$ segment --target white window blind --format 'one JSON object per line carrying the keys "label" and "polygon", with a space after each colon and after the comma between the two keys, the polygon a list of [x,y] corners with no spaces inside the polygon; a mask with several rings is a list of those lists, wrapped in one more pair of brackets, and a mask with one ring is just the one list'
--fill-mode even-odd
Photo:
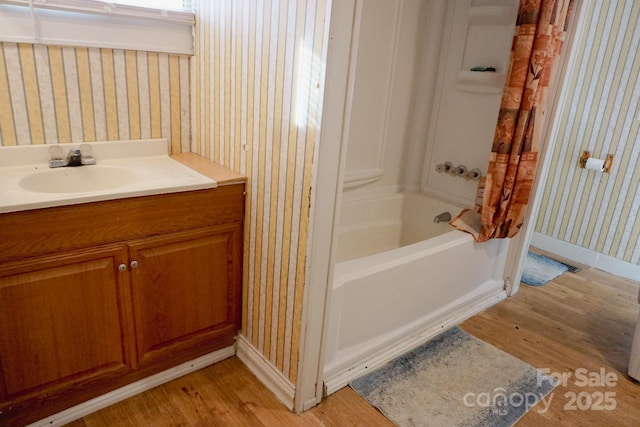
{"label": "white window blind", "polygon": [[101,1],[104,3],[113,3],[143,7],[154,9],[169,10],[191,12],[193,8],[191,0],[117,0],[113,1]]}
{"label": "white window blind", "polygon": [[22,42],[66,46],[103,47],[184,54],[193,54],[193,28],[195,20],[191,0],[160,0],[154,1],[132,0],[101,1],[97,0],[0,0],[0,41]]}

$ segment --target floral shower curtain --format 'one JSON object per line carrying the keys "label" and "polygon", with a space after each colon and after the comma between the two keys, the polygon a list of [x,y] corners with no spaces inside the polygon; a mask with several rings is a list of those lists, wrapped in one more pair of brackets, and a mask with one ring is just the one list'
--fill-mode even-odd
{"label": "floral shower curtain", "polygon": [[511,54],[510,65],[504,90],[487,173],[479,182],[475,209],[467,209],[451,221],[451,225],[463,231],[470,232],[479,243],[494,238],[513,237],[522,226],[535,173],[541,139],[542,124],[553,67],[562,47],[573,6],[573,0],[520,0],[519,8]]}

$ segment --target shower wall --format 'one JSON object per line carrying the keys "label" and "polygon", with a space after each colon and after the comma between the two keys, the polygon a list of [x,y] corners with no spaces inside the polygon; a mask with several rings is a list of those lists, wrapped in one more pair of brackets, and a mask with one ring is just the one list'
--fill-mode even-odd
{"label": "shower wall", "polygon": [[[435,172],[435,165],[448,161],[486,172],[503,87],[508,65],[518,0],[429,0],[367,0],[358,2],[351,49],[350,86],[344,132],[348,148],[346,161],[344,188],[347,199],[366,195],[404,191],[419,191],[465,205],[473,205],[477,182]],[[471,72],[471,67],[495,67],[495,72]]]}
{"label": "shower wall", "polygon": [[352,195],[364,192],[397,191],[402,188],[403,166],[407,143],[409,122],[415,94],[415,87],[425,29],[425,21],[430,2],[419,0],[358,0],[356,4],[356,15],[352,43],[347,113],[344,133],[348,147],[344,186],[346,191]]}
{"label": "shower wall", "polygon": [[[472,180],[436,171],[436,165],[451,162],[454,168],[461,164],[469,170],[476,168],[484,175],[487,167],[504,84],[508,73],[509,59],[518,6],[518,0],[457,0],[446,5],[444,30],[442,36],[438,75],[431,112],[427,147],[424,153],[423,162],[422,178],[420,188],[426,194],[471,206],[474,202],[477,182]],[[495,71],[470,71],[478,67],[495,69]]]}

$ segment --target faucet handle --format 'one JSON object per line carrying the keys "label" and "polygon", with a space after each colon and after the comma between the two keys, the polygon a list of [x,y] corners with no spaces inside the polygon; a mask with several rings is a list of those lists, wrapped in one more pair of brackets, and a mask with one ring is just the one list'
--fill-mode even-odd
{"label": "faucet handle", "polygon": [[81,151],[83,156],[93,157],[93,149],[91,145],[87,143],[85,143],[81,145],[80,144],[79,148]]}
{"label": "faucet handle", "polygon": [[59,144],[55,144],[53,145],[52,145],[48,148],[49,156],[51,160],[63,159],[63,152],[62,148]]}
{"label": "faucet handle", "polygon": [[48,150],[49,154],[49,167],[53,168],[66,166],[66,160],[64,159],[62,147],[58,143],[50,146]]}
{"label": "faucet handle", "polygon": [[94,165],[96,164],[96,160],[93,156],[93,152],[92,147],[90,144],[82,144],[79,148],[81,152],[81,163],[84,165]]}

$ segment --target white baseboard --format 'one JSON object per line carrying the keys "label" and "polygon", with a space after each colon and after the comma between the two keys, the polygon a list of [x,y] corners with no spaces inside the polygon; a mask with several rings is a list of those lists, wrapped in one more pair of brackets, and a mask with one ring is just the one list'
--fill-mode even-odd
{"label": "white baseboard", "polygon": [[294,405],[295,387],[271,362],[266,359],[264,355],[251,345],[247,339],[239,334],[236,341],[237,345],[237,356],[262,383],[290,410],[293,411]]}
{"label": "white baseboard", "polygon": [[316,406],[320,403],[315,396],[314,397],[309,399],[303,403],[302,408],[302,412],[304,412]]}
{"label": "white baseboard", "polygon": [[423,328],[397,341],[359,363],[333,375],[324,381],[325,397],[342,388],[355,379],[370,371],[374,370],[431,339],[446,330],[462,322],[472,316],[496,304],[507,297],[506,291],[501,291],[496,294],[473,301],[456,310],[445,317],[429,324]]}
{"label": "white baseboard", "polygon": [[235,348],[233,345],[223,349],[204,355],[198,358],[184,363],[110,392],[65,410],[29,425],[29,427],[43,427],[62,426],[97,411],[145,391],[228,358],[235,354]]}
{"label": "white baseboard", "polygon": [[587,249],[564,241],[547,236],[534,231],[531,241],[531,245],[543,250],[559,255],[570,260],[596,268],[615,275],[637,281],[640,277],[640,266],[626,262],[622,260]]}

